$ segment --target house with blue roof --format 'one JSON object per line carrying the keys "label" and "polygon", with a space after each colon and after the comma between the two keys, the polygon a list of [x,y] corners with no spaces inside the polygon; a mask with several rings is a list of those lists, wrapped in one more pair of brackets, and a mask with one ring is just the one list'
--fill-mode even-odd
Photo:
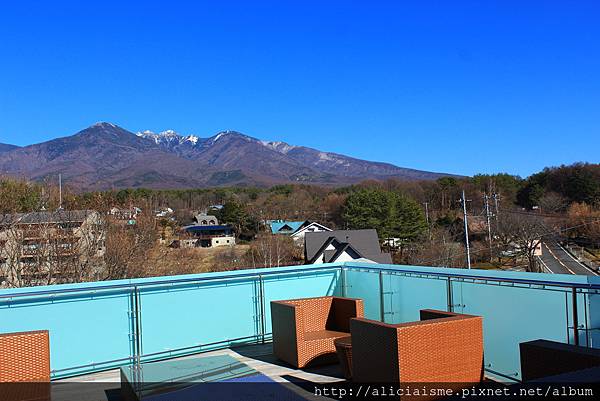
{"label": "house with blue roof", "polygon": [[270,226],[272,234],[279,234],[290,235],[297,231],[309,222],[307,221],[291,221],[277,220],[270,222]]}
{"label": "house with blue roof", "polygon": [[306,220],[304,221],[291,221],[275,220],[269,222],[272,234],[277,235],[279,234],[291,236],[294,241],[300,244],[304,242],[304,237],[307,232],[316,232],[331,231],[331,229],[318,223]]}

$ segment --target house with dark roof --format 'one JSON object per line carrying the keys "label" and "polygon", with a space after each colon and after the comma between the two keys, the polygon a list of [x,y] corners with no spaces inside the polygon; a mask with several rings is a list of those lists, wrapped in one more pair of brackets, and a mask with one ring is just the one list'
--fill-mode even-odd
{"label": "house with dark roof", "polygon": [[304,241],[305,234],[309,232],[318,232],[331,231],[331,229],[319,223],[306,220],[304,221],[290,221],[276,220],[274,221],[269,221],[268,223],[271,229],[271,233],[275,235],[280,234],[285,235],[289,235],[297,244],[301,245]]}
{"label": "house with dark roof", "polygon": [[381,251],[378,235],[375,229],[368,229],[364,230],[346,230],[315,232],[308,232],[305,236],[305,264],[328,263],[350,261],[362,261],[376,263],[391,264],[392,260],[391,255]]}
{"label": "house with dark roof", "polygon": [[206,248],[210,247],[229,246],[235,246],[235,236],[232,227],[228,225],[209,224],[212,222],[217,222],[217,219],[213,216],[204,216],[200,218],[199,223],[182,227],[182,230],[185,235],[192,238],[191,240],[187,239],[182,243],[183,239],[173,241],[170,247],[182,247],[183,244],[189,244],[184,247],[194,246]]}

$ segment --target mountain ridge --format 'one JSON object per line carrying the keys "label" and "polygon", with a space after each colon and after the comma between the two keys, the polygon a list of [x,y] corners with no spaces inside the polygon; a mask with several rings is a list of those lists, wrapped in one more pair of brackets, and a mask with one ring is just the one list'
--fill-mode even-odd
{"label": "mountain ridge", "polygon": [[0,143],[0,153],[8,152],[9,151],[19,148],[19,146],[8,144]]}
{"label": "mountain ridge", "polygon": [[263,186],[285,183],[302,183],[322,185],[347,185],[366,179],[378,179],[395,178],[411,180],[432,179],[452,175],[400,167],[387,163],[367,161],[343,155],[276,141],[265,141],[231,130],[223,131],[206,138],[195,135],[181,135],[172,130],[155,133],[149,130],[133,133],[111,123],[99,122],[72,135],[22,147],[11,148],[0,152],[0,174],[16,175],[38,180],[60,173],[73,186],[82,190],[121,188],[127,187],[172,188],[240,185]]}

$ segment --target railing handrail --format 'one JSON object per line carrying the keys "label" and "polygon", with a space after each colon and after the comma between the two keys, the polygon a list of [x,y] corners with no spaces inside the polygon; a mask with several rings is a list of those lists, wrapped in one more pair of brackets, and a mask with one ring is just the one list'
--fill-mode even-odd
{"label": "railing handrail", "polygon": [[575,288],[600,290],[600,284],[586,283],[575,283],[559,281],[554,281],[530,279],[510,278],[504,278],[486,275],[487,276],[481,276],[469,274],[454,273],[438,272],[424,271],[402,268],[394,269],[382,267],[375,265],[372,266],[354,265],[345,261],[344,267],[348,268],[363,269],[367,269],[397,273],[411,273],[423,275],[429,275],[438,276],[446,278],[457,278],[477,280],[495,281],[500,282],[508,282],[521,284],[525,284],[561,287],[570,289]]}
{"label": "railing handrail", "polygon": [[308,267],[273,271],[268,271],[211,276],[183,278],[145,282],[102,285],[74,288],[68,288],[37,291],[20,292],[9,294],[0,294],[0,299],[5,299],[40,296],[59,295],[73,293],[116,290],[120,289],[163,285],[184,284],[189,283],[237,279],[293,273],[322,271],[336,269],[348,268],[373,270],[394,273],[407,273],[437,276],[447,278],[454,278],[491,281],[568,288],[600,290],[600,284],[586,283],[573,283],[569,282],[513,278],[504,278],[487,275],[478,275],[444,272],[423,271],[405,268],[388,268],[374,264],[372,266],[356,265],[346,262],[346,263],[329,266]]}
{"label": "railing handrail", "polygon": [[158,285],[181,284],[210,281],[219,281],[231,279],[235,279],[275,275],[292,273],[309,272],[337,269],[341,269],[342,265],[334,265],[332,266],[321,266],[312,268],[292,269],[288,270],[268,271],[236,274],[187,278],[174,279],[135,283],[128,283],[108,285],[102,285],[85,287],[56,289],[39,291],[20,292],[9,294],[0,294],[0,299],[15,298],[34,296],[40,296],[70,293],[87,292],[115,290],[127,288],[132,289],[143,287]]}

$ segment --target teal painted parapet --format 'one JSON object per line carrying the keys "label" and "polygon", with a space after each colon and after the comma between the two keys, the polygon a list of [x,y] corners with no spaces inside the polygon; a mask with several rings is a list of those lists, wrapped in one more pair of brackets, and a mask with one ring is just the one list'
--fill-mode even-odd
{"label": "teal painted parapet", "polygon": [[50,331],[52,376],[58,378],[103,370],[127,364],[175,357],[238,344],[258,343],[271,340],[270,301],[314,296],[337,295],[364,299],[366,317],[394,323],[418,320],[420,309],[431,308],[484,316],[485,365],[488,373],[510,380],[520,380],[518,342],[542,338],[572,343],[578,342],[583,345],[600,347],[600,279],[592,277],[375,264],[347,262],[347,263],[244,270],[226,272],[0,290],[0,333],[46,329]]}
{"label": "teal painted parapet", "polygon": [[100,282],[0,290],[0,333],[35,330],[49,330],[52,378],[60,378],[109,369],[131,363],[179,356],[240,343],[254,343],[268,340],[271,332],[269,302],[273,300],[330,295],[336,295],[341,265],[312,265],[278,268],[245,270],[217,273]]}
{"label": "teal painted parapet", "polygon": [[[419,320],[419,309],[430,308],[483,316],[484,328],[485,368],[491,374],[503,379],[520,380],[519,343],[537,339],[546,339],[573,344],[577,341],[580,345],[600,347],[600,278],[592,276],[555,275],[549,274],[409,266],[385,265],[345,262],[343,275],[346,279],[345,291],[348,296],[364,298],[367,317],[393,323],[398,323]],[[574,315],[577,321],[577,330],[574,329]],[[577,312],[573,313],[574,297]]]}

